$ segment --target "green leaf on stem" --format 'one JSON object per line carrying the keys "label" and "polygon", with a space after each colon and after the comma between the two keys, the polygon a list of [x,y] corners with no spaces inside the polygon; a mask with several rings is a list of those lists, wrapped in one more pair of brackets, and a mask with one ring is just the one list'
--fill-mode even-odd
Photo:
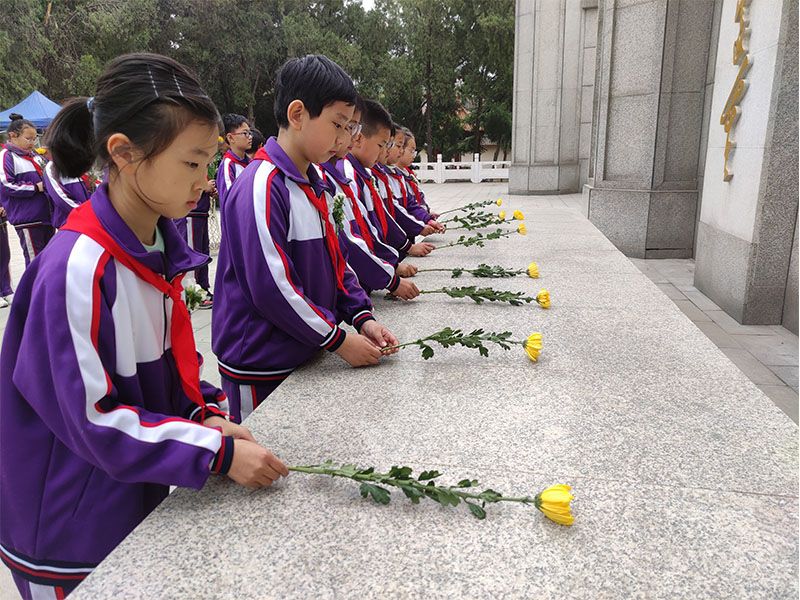
{"label": "green leaf on stem", "polygon": [[361,484],[360,489],[361,496],[365,498],[370,495],[376,503],[384,505],[389,504],[390,500],[390,492],[384,488],[365,482]]}

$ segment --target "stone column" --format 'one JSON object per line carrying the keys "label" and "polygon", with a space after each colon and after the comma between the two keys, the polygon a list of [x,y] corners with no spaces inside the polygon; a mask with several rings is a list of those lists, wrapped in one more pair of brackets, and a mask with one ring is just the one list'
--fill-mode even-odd
{"label": "stone column", "polygon": [[517,0],[516,4],[512,163],[509,174],[509,193],[555,193],[580,190],[580,174],[578,150],[580,116],[581,8],[581,0]]}
{"label": "stone column", "polygon": [[589,218],[625,254],[640,258],[692,257],[698,197],[698,170],[705,93],[707,58],[711,40],[715,0],[603,0],[600,4],[596,94],[595,126],[589,184],[583,189]]}
{"label": "stone column", "polygon": [[[696,254],[695,285],[734,318],[745,324],[784,324],[797,333],[797,293],[798,131],[798,8],[796,0],[771,1],[723,0],[716,69]],[[720,124],[721,116],[732,108],[729,131]]]}

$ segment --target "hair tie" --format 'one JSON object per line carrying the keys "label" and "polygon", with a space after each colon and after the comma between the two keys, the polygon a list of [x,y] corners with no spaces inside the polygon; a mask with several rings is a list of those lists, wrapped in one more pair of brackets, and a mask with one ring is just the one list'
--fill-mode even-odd
{"label": "hair tie", "polygon": [[87,98],[86,104],[87,110],[91,113],[93,112],[94,108],[94,96]]}

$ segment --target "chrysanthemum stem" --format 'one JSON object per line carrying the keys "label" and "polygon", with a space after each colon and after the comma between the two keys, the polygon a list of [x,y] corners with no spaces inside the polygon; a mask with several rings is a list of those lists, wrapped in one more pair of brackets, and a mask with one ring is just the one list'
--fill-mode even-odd
{"label": "chrysanthemum stem", "polygon": [[[316,474],[349,479],[360,482],[370,482],[400,488],[413,488],[423,494],[432,487],[428,485],[429,480],[420,481],[416,479],[402,479],[390,477],[388,473],[379,473],[375,472],[367,473],[352,473],[335,468],[318,465],[310,465],[308,466],[290,466],[287,470],[309,474]],[[534,497],[527,496],[517,497],[506,497],[490,490],[479,493],[464,491],[469,488],[456,486],[435,486],[441,489],[443,488],[462,499],[478,500],[484,502],[512,502],[535,505],[536,501]]]}
{"label": "chrysanthemum stem", "polygon": [[[477,244],[473,238],[463,240],[449,243],[441,246],[437,246],[437,249],[440,249],[464,245],[483,245],[481,244]],[[502,237],[507,237],[516,233],[520,233],[516,230],[504,232],[497,234],[488,234],[492,237],[487,236],[483,236],[480,240],[481,242],[490,240],[491,239],[498,239]]]}

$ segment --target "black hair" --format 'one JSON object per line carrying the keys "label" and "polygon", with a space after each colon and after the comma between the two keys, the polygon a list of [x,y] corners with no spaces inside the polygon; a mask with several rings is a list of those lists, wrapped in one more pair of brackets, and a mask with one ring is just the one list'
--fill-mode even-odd
{"label": "black hair", "polygon": [[248,123],[247,119],[243,115],[232,113],[227,113],[222,116],[223,130],[223,138],[227,134],[233,132],[243,124]]}
{"label": "black hair", "polygon": [[390,114],[378,101],[370,99],[363,99],[364,109],[361,116],[362,128],[362,132],[365,137],[370,137],[376,134],[379,128],[384,127],[390,130],[390,135],[394,136],[394,124]]}
{"label": "black hair", "polygon": [[358,115],[363,115],[366,109],[364,98],[359,95],[357,95],[355,103],[355,108],[354,112],[360,113]]}
{"label": "black hair", "polygon": [[397,130],[405,136],[404,146],[408,144],[409,139],[415,139],[415,137],[411,130],[407,127],[401,125],[397,125]]}
{"label": "black hair", "polygon": [[287,110],[290,103],[295,100],[301,100],[312,118],[318,117],[326,106],[338,101],[351,105],[355,104],[358,96],[351,78],[337,63],[322,55],[308,55],[302,58],[291,58],[282,65],[276,74],[275,85],[274,118],[280,128],[288,127]]}
{"label": "black hair", "polygon": [[29,128],[37,129],[31,121],[23,118],[23,116],[17,113],[12,113],[9,115],[10,123],[7,129],[8,134],[12,134],[19,135],[24,129]]}
{"label": "black hair", "polygon": [[265,142],[265,138],[263,134],[257,129],[253,128],[251,129],[252,135],[252,143],[248,153],[252,153],[256,152],[259,148],[263,146]]}
{"label": "black hair", "polygon": [[67,101],[48,129],[46,143],[58,173],[63,176],[78,177],[92,167],[98,157],[106,166],[111,161],[106,145],[110,136],[119,133],[126,135],[137,148],[143,152],[143,161],[152,158],[167,148],[190,122],[201,121],[218,128],[220,123],[217,109],[192,72],[175,60],[158,54],[138,53],[119,56],[110,62],[97,82],[95,96],[91,98],[73,98]]}

